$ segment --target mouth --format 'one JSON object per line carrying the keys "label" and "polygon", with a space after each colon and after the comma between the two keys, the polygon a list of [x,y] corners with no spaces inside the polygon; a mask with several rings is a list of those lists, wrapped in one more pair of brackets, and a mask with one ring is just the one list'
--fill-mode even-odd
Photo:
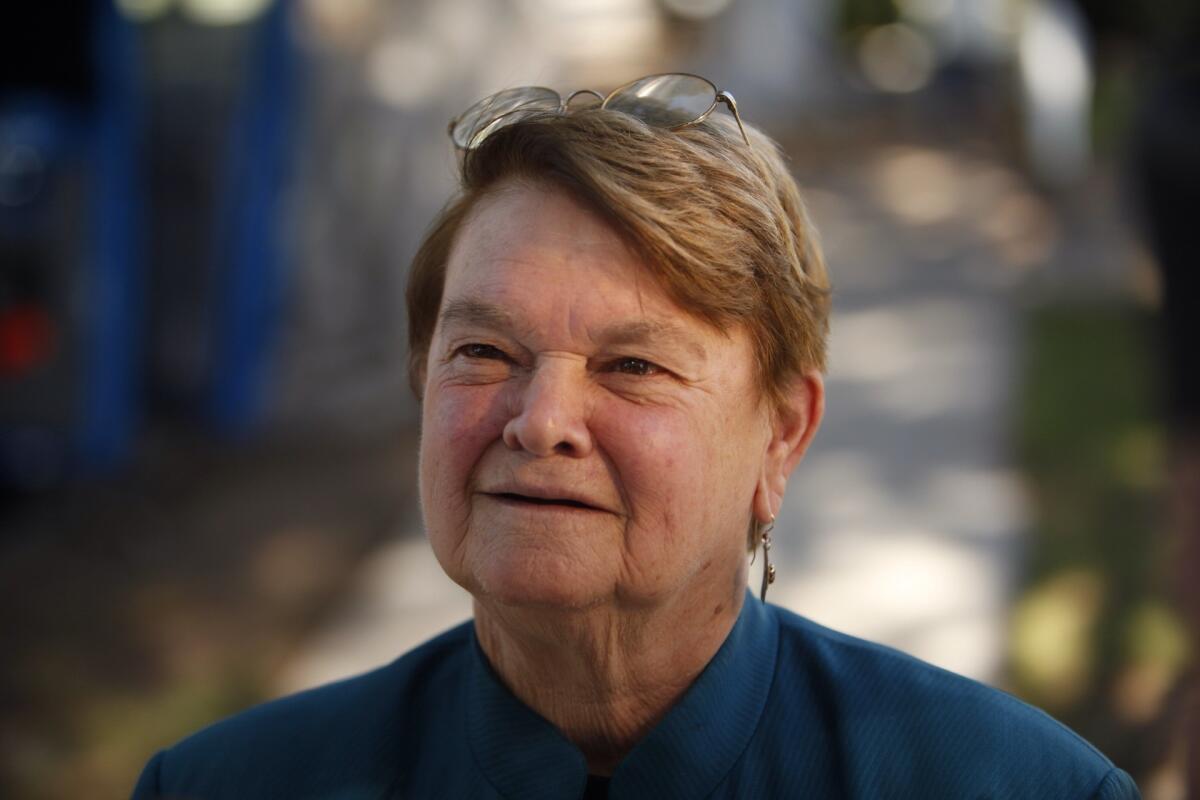
{"label": "mouth", "polygon": [[525,507],[532,506],[539,506],[551,508],[570,508],[591,511],[598,511],[602,510],[583,502],[566,498],[552,498],[538,497],[509,492],[501,492],[499,493],[483,493],[487,496],[506,504]]}

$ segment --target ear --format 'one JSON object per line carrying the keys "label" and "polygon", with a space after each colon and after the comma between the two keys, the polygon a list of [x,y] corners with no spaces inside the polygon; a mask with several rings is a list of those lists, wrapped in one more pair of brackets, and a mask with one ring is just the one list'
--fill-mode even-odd
{"label": "ear", "polygon": [[794,379],[787,389],[781,405],[773,414],[771,431],[753,501],[753,511],[759,522],[766,524],[778,514],[790,474],[802,459],[821,422],[824,409],[824,384],[821,374],[815,368]]}

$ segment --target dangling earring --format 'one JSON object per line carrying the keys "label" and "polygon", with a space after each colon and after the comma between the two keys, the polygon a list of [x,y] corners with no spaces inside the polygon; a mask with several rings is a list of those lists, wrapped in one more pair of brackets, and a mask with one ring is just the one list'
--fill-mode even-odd
{"label": "dangling earring", "polygon": [[765,602],[768,586],[775,581],[776,573],[775,566],[771,563],[769,553],[771,545],[771,539],[770,534],[773,529],[775,518],[773,515],[770,521],[760,536],[762,543],[764,556],[763,573],[760,594],[760,601]]}

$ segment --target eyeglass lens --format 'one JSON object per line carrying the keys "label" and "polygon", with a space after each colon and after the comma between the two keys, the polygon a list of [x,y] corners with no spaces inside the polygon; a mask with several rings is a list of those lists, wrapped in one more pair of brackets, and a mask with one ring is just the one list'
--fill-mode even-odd
{"label": "eyeglass lens", "polygon": [[478,102],[462,114],[455,122],[451,132],[454,143],[460,148],[471,149],[497,130],[522,118],[523,114],[513,112],[554,112],[560,110],[561,98],[556,91],[543,87],[519,87],[496,93]]}
{"label": "eyeglass lens", "polygon": [[607,99],[605,107],[635,116],[654,126],[672,128],[694,122],[711,110],[716,98],[716,87],[704,78],[683,74],[672,74],[647,77],[615,90]]}

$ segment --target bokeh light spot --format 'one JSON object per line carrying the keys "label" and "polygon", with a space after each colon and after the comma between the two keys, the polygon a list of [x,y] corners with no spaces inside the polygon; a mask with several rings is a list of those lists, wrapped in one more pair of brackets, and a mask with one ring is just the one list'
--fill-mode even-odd
{"label": "bokeh light spot", "polygon": [[859,64],[865,78],[876,88],[893,93],[906,93],[915,91],[926,85],[932,75],[935,62],[933,49],[924,37],[912,27],[901,23],[897,23],[874,28],[864,36],[858,50]]}
{"label": "bokeh light spot", "polygon": [[1091,678],[1091,638],[1104,595],[1104,581],[1094,570],[1080,568],[1060,572],[1030,591],[1017,606],[1013,619],[1012,656],[1015,668],[1025,682],[1036,692],[1038,703],[1055,707],[1069,706],[1085,693]]}

